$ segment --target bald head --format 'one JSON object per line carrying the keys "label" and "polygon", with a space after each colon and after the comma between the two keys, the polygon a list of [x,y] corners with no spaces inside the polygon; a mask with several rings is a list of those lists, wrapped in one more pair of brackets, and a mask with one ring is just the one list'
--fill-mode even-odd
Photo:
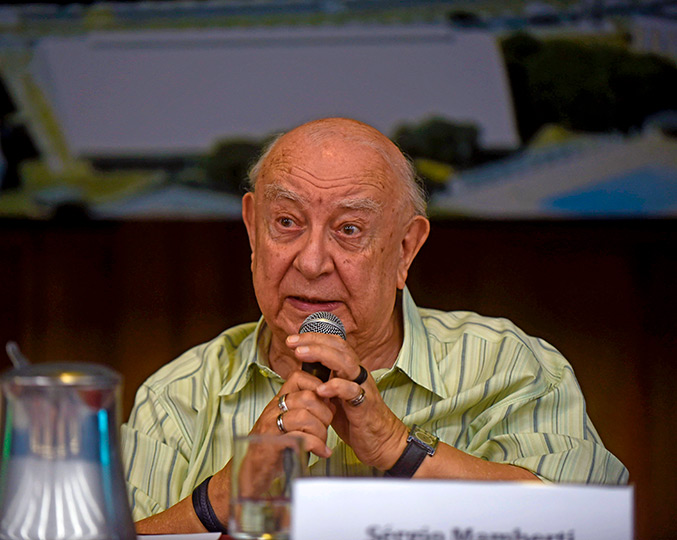
{"label": "bald head", "polygon": [[393,181],[399,182],[405,203],[410,206],[414,213],[420,215],[426,215],[426,205],[424,191],[417,179],[414,167],[393,142],[376,129],[362,122],[345,118],[325,118],[306,123],[274,139],[265,150],[249,172],[249,188],[254,191],[260,174],[269,165],[285,159],[284,148],[305,145],[317,147],[329,145],[334,141],[370,148],[379,153],[392,172]]}

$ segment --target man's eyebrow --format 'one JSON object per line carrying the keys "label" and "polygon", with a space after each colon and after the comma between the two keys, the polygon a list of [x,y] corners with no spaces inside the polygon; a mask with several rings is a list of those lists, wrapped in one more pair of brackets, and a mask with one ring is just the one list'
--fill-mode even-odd
{"label": "man's eyebrow", "polygon": [[351,198],[342,200],[338,205],[341,208],[353,210],[363,210],[376,213],[380,212],[383,208],[383,204],[374,200],[370,198]]}
{"label": "man's eyebrow", "polygon": [[307,200],[300,195],[284,187],[277,184],[269,184],[264,187],[264,198],[269,201],[274,201],[282,199],[287,199],[293,201],[299,202],[303,204],[307,204]]}

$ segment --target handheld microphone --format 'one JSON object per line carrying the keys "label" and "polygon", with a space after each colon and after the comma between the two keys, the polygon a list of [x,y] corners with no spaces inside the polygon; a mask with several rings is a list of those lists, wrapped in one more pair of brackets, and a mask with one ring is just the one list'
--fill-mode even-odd
{"label": "handheld microphone", "polygon": [[[310,315],[304,320],[299,329],[299,334],[310,332],[325,334],[337,335],[346,341],[346,335],[344,326],[340,318],[330,312],[320,311]],[[324,382],[328,381],[331,370],[319,362],[305,362],[301,365],[303,370],[315,376]]]}

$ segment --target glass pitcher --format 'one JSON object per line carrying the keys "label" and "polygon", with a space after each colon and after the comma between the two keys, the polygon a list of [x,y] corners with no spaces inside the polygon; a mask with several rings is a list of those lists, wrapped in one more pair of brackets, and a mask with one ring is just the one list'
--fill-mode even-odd
{"label": "glass pitcher", "polygon": [[0,375],[1,406],[0,413],[0,539],[21,540],[135,539],[136,535],[131,517],[120,461],[118,436],[121,378],[117,373],[103,366],[80,363],[26,365]]}

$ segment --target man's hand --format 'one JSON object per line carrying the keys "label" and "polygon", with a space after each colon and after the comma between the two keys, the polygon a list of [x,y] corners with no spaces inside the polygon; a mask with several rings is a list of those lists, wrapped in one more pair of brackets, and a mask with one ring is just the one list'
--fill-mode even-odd
{"label": "man's hand", "polygon": [[[335,409],[331,423],[337,433],[353,450],[362,463],[384,470],[390,469],[405,448],[408,430],[383,401],[372,377],[368,375],[367,380],[360,385],[353,381],[360,373],[360,361],[352,347],[345,341],[336,336],[315,333],[288,336],[287,345],[294,350],[296,358],[304,362],[320,362],[331,369],[334,373],[327,383],[321,383],[316,377],[311,378],[318,382],[314,387],[314,392],[320,397],[331,401]],[[363,390],[365,394],[364,399],[358,406],[349,403],[359,397]]]}
{"label": "man's hand", "polygon": [[[284,427],[284,433],[289,433],[301,437],[304,442],[304,449],[322,458],[327,458],[331,455],[331,451],[326,445],[328,427],[331,423],[336,409],[327,399],[323,399],[316,391],[321,382],[315,377],[303,371],[295,371],[290,376],[274,399],[267,405],[251,430],[250,434],[283,434],[280,428]],[[287,412],[283,412],[281,405],[282,395]],[[278,424],[278,418],[281,414],[281,420]]]}
{"label": "man's hand", "polygon": [[[352,381],[360,374],[358,357],[348,343],[335,336],[312,333],[288,336],[287,345],[294,350],[296,357],[303,362],[319,361],[333,370],[333,376],[328,382],[316,385],[315,391],[319,397],[331,400],[336,409],[331,424],[342,439],[351,446],[362,463],[386,471],[392,467],[404,451],[409,430],[395,415],[383,401],[371,374],[361,386]],[[530,471],[511,465],[490,462],[473,456],[441,442],[434,457],[425,460],[416,473],[416,477],[485,480],[536,480],[535,476]],[[358,405],[354,406],[349,403],[359,396],[363,388],[366,398]]]}
{"label": "man's hand", "polygon": [[[331,455],[331,451],[326,445],[328,427],[334,416],[335,407],[327,399],[320,397],[316,391],[321,382],[310,374],[297,370],[286,381],[278,394],[265,408],[252,429],[250,434],[264,434],[283,435],[278,426],[277,419],[279,415],[283,414],[283,425],[287,433],[301,437],[304,441],[304,449],[314,453],[320,457],[327,458]],[[190,495],[167,510],[136,523],[138,534],[149,534],[189,532],[202,532],[204,528],[195,514]],[[208,490],[209,499],[221,523],[228,523],[231,476],[231,461],[212,477]],[[280,399],[284,395],[287,412],[283,413],[279,406]]]}

